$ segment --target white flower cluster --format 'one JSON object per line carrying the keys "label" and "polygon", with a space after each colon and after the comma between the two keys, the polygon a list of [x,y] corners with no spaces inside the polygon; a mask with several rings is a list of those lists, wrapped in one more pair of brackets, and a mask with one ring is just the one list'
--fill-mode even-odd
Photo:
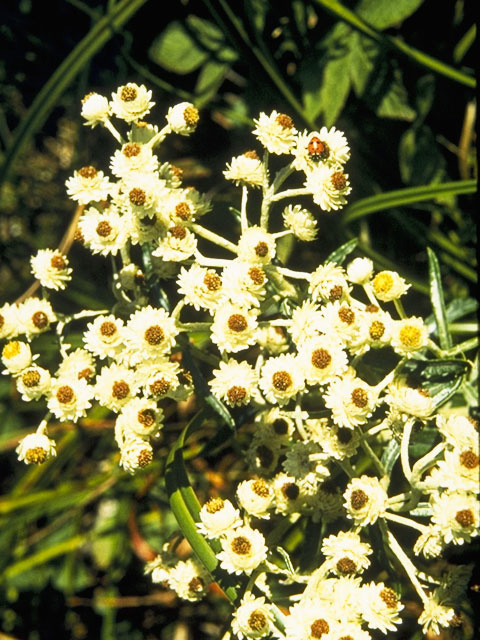
{"label": "white flower cluster", "polygon": [[[333,257],[308,273],[285,267],[279,259],[278,239],[289,234],[309,243],[317,237],[316,217],[301,205],[276,206],[282,199],[310,195],[323,211],[342,209],[351,188],[344,167],[351,153],[344,134],[334,128],[300,133],[286,114],[260,114],[253,132],[264,152],[248,151],[229,162],[224,176],[243,188],[241,202],[236,243],[199,224],[211,207],[209,200],[192,187],[183,185],[181,172],[169,163],[161,164],[154,150],[170,134],[188,135],[195,130],[199,114],[194,106],[184,102],[169,109],[163,129],[143,121],[153,106],[151,91],[130,82],[107,98],[93,93],[83,99],[82,114],[88,126],[105,126],[120,144],[109,162],[112,178],[90,165],[80,169],[66,182],[69,196],[84,207],[76,236],[90,253],[113,257],[115,309],[64,316],[54,311],[46,296],[0,307],[0,338],[6,339],[1,359],[24,401],[44,401],[49,413],[36,432],[23,439],[17,450],[20,461],[39,464],[55,455],[55,443],[47,435],[48,419],[77,422],[96,402],[114,413],[120,465],[131,474],[150,464],[170,407],[193,396],[209,395],[210,403],[231,414],[244,437],[244,474],[235,491],[238,508],[229,500],[213,496],[202,507],[197,531],[216,547],[219,566],[236,580],[246,576],[250,583],[233,616],[232,629],[238,638],[282,637],[290,640],[347,638],[367,640],[372,629],[388,634],[401,624],[399,595],[382,581],[362,578],[371,565],[373,526],[404,569],[424,607],[419,620],[425,632],[450,625],[460,593],[449,590],[451,575],[442,581],[416,570],[411,557],[438,558],[447,544],[463,545],[479,534],[478,426],[459,413],[440,412],[429,390],[403,373],[402,365],[443,353],[430,337],[429,325],[420,317],[406,315],[400,300],[411,286],[395,271],[377,271],[369,258],[355,258],[345,267]],[[320,565],[304,575],[289,566],[285,570],[269,541],[269,531],[282,521],[294,526],[305,519],[326,531]],[[163,582],[189,601],[206,595],[210,578],[195,560],[177,561],[163,553],[146,568],[155,582]],[[64,290],[73,275],[66,255],[46,249],[32,258],[32,272],[45,290]],[[37,335],[56,325],[60,356],[55,371],[41,367],[31,346]],[[435,425],[439,442],[411,465],[409,445],[413,430]],[[389,443],[398,444],[399,473],[403,473],[402,493],[395,494],[379,451]],[[421,532],[409,556],[393,534],[400,525]],[[289,584],[290,603],[286,619],[274,603],[272,585]],[[72,321],[85,321],[81,347],[72,350],[63,333]],[[198,238],[215,244],[228,258],[212,258],[199,253]],[[271,178],[268,154],[286,156],[290,162]],[[367,362],[372,353],[392,364],[382,375]],[[303,173],[303,187],[280,190],[294,172]],[[249,189],[261,191],[260,212],[250,211]],[[125,137],[111,124],[113,115],[131,127]],[[187,367],[186,350],[192,359],[197,353],[201,367]],[[169,278],[168,293],[159,291],[162,280]]]}

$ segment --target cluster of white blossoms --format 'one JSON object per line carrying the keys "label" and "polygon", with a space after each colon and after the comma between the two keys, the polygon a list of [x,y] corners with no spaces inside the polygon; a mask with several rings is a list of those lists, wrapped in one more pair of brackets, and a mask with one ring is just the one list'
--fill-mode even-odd
{"label": "cluster of white blossoms", "polygon": [[[89,127],[104,126],[120,144],[110,160],[110,176],[92,165],[79,168],[67,182],[67,194],[82,207],[76,237],[90,253],[111,256],[116,306],[102,311],[83,310],[68,317],[53,310],[48,293],[65,289],[74,275],[66,254],[42,249],[31,259],[32,273],[42,286],[42,297],[0,307],[3,372],[12,376],[23,400],[44,403],[47,413],[36,432],[24,437],[17,449],[19,460],[40,465],[55,455],[55,442],[47,436],[49,421],[78,422],[96,403],[113,412],[120,465],[131,474],[153,463],[169,409],[183,399],[207,397],[222,416],[229,412],[245,441],[243,473],[231,500],[214,495],[201,508],[196,532],[215,548],[220,570],[246,587],[234,611],[231,630],[239,638],[279,637],[288,640],[366,640],[379,631],[387,635],[401,626],[402,595],[389,586],[395,577],[375,568],[374,540],[385,545],[384,555],[407,579],[423,605],[419,622],[426,633],[460,623],[458,604],[468,581],[469,566],[460,577],[449,564],[442,575],[428,573],[428,560],[439,558],[448,545],[463,545],[479,534],[478,425],[463,413],[438,404],[425,385],[405,373],[404,364],[444,356],[424,318],[406,315],[401,300],[411,286],[395,271],[376,270],[370,258],[356,258],[342,267],[346,253],[335,253],[309,273],[282,265],[278,243],[288,234],[308,243],[317,238],[317,216],[301,204],[281,204],[282,200],[310,196],[322,211],[341,210],[351,189],[344,167],[351,154],[344,134],[334,128],[299,132],[289,116],[276,112],[260,114],[253,132],[258,148],[231,159],[223,175],[243,190],[239,210],[225,226],[238,231],[236,243],[200,223],[213,204],[193,187],[183,184],[181,171],[168,162],[162,164],[154,151],[169,134],[193,134],[200,115],[192,104],[183,102],[169,109],[163,129],[144,120],[153,106],[151,90],[131,82],[107,97],[94,93],[83,98],[82,115]],[[183,599],[197,600],[207,594],[211,578],[197,560],[180,561],[163,551],[147,568],[154,582],[172,587]],[[303,573],[292,564],[275,533],[303,522],[322,530],[323,540],[311,553],[318,565]],[[53,370],[42,365],[42,353],[34,353],[36,336],[54,328],[59,343],[58,360]],[[434,445],[413,461],[410,445],[415,431],[434,426],[438,433]],[[65,333],[72,322],[83,324],[82,345],[73,349]],[[413,548],[407,551],[397,538],[406,527],[418,532]],[[272,176],[268,154],[284,157],[287,164]],[[200,253],[197,239],[216,245],[215,258]],[[250,188],[262,193],[258,213],[248,201]],[[130,126],[125,136],[113,125],[113,117]],[[394,464],[398,491],[389,482]],[[414,565],[415,556],[422,556],[422,570]],[[290,185],[299,174],[303,186]],[[187,363],[199,356],[194,371]],[[168,294],[160,287],[168,278]]]}

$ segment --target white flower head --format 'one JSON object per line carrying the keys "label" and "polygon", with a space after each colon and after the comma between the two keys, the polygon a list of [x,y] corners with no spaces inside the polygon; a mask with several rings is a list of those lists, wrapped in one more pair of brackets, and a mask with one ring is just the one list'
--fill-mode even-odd
{"label": "white flower head", "polygon": [[319,385],[326,384],[333,381],[337,376],[341,376],[346,370],[348,365],[347,353],[342,348],[343,345],[334,337],[330,335],[322,334],[306,340],[299,347],[298,358],[304,373],[307,384],[314,385]]}
{"label": "white flower head", "polygon": [[129,225],[125,223],[125,217],[121,215],[115,206],[111,206],[100,212],[95,206],[85,210],[79,220],[78,226],[83,238],[85,246],[94,254],[109,255],[116,255],[125,245],[128,239],[129,229]]}
{"label": "white flower head", "polygon": [[362,310],[357,309],[355,313],[357,320],[357,330],[356,335],[352,336],[348,346],[350,352],[356,355],[362,355],[371,348],[381,348],[390,344],[393,325],[394,322],[388,312],[381,310],[377,305],[369,304]]}
{"label": "white flower head", "polygon": [[328,456],[338,460],[352,457],[356,453],[360,443],[359,433],[355,430],[348,428],[339,426],[333,423],[327,418],[320,418],[318,419],[307,419],[304,426],[311,440],[320,444],[323,450]]}
{"label": "white flower head", "polygon": [[131,439],[142,438],[144,439],[150,436],[158,435],[163,425],[163,420],[164,416],[162,410],[155,401],[144,398],[134,397],[125,404],[117,418],[115,428],[115,437],[121,450],[123,447],[123,443],[127,442]]}
{"label": "white flower head", "polygon": [[67,193],[72,200],[84,205],[94,202],[98,202],[106,200],[111,192],[111,185],[108,178],[102,171],[96,169],[92,166],[85,166],[78,170],[74,171],[74,175],[66,181]]}
{"label": "white flower head", "polygon": [[254,121],[256,127],[253,131],[253,133],[267,150],[271,153],[279,155],[291,153],[295,143],[295,136],[297,132],[295,128],[292,120],[288,115],[273,111],[269,116],[263,112],[260,114],[258,119]]}
{"label": "white flower head", "polygon": [[85,379],[88,383],[95,376],[95,360],[91,353],[85,349],[78,348],[70,353],[65,355],[56,372],[56,378],[66,378],[71,377],[75,379]]}
{"label": "white flower head", "polygon": [[347,277],[350,282],[361,285],[365,284],[371,280],[373,273],[373,264],[372,260],[366,257],[358,257],[353,260],[347,265],[346,272]]}
{"label": "white flower head", "polygon": [[394,321],[392,328],[391,345],[396,352],[403,356],[410,357],[417,352],[427,346],[429,337],[429,331],[422,318],[418,317],[410,317],[405,319]]}
{"label": "white flower head", "polygon": [[122,320],[110,314],[106,316],[99,316],[92,322],[88,324],[83,336],[83,340],[85,348],[99,358],[117,358],[124,348],[124,324]]}
{"label": "white flower head", "polygon": [[181,599],[193,602],[201,600],[208,593],[208,588],[212,581],[206,569],[201,565],[199,561],[190,558],[185,561],[179,561],[169,572],[169,585],[177,594]]}
{"label": "white flower head", "polygon": [[135,384],[135,376],[134,372],[123,365],[114,363],[109,366],[102,368],[100,374],[97,376],[95,386],[95,397],[101,405],[106,407],[114,411],[119,411],[135,394],[136,389]]}
{"label": "white flower head", "polygon": [[307,498],[304,485],[293,477],[283,472],[278,472],[272,480],[272,484],[275,495],[275,513],[287,514],[296,513],[301,511],[305,503]]}
{"label": "white flower head", "polygon": [[27,340],[48,330],[52,323],[56,321],[56,317],[51,304],[48,300],[34,297],[29,297],[18,308],[18,318],[21,328],[20,332],[26,334]]}
{"label": "white flower head", "polygon": [[224,268],[222,274],[222,294],[223,298],[239,305],[247,307],[254,306],[258,307],[266,295],[265,285],[268,280],[262,265],[245,262],[236,259],[231,261],[229,265]]}
{"label": "white flower head", "polygon": [[112,99],[110,103],[110,107],[113,114],[118,118],[123,120],[128,123],[136,122],[148,114],[155,103],[151,101],[152,91],[146,89],[144,85],[138,85],[134,83],[128,83],[128,84],[118,87],[117,91],[112,94]]}
{"label": "white flower head", "polygon": [[285,631],[287,640],[312,640],[323,637],[327,638],[332,637],[329,632],[333,633],[338,619],[338,616],[330,603],[314,598],[311,600],[297,603],[290,608],[290,615],[286,618]]}
{"label": "white flower head", "polygon": [[427,528],[417,539],[414,545],[413,550],[415,555],[419,555],[421,554],[426,558],[435,558],[440,556],[444,550],[445,544],[443,540],[440,527],[431,524]]}
{"label": "white flower head", "polygon": [[305,382],[303,372],[296,355],[292,354],[281,354],[278,356],[269,358],[262,367],[259,385],[269,403],[282,405],[286,404],[299,393],[303,391],[305,387]]}
{"label": "white flower head", "polygon": [[187,136],[194,132],[199,121],[199,113],[197,108],[192,104],[188,102],[183,102],[169,108],[166,118],[171,130],[175,133],[185,136]]}
{"label": "white flower head", "polygon": [[348,349],[358,338],[360,315],[359,310],[354,308],[346,302],[337,301],[333,302],[327,302],[320,310],[320,318],[317,327],[317,331],[327,334],[334,334]]}
{"label": "white flower head", "polygon": [[336,535],[331,535],[324,539],[322,545],[322,552],[327,559],[329,568],[336,576],[341,576],[361,573],[370,566],[370,561],[369,556],[373,552],[372,548],[367,542],[362,542],[359,534],[352,531],[341,531]]}
{"label": "white flower head", "polygon": [[310,242],[315,240],[317,236],[317,224],[316,220],[311,213],[300,205],[288,205],[283,212],[283,219],[286,228],[290,229],[295,236],[299,239],[306,242]]}
{"label": "white flower head", "polygon": [[209,539],[215,539],[240,526],[243,522],[238,511],[229,500],[224,500],[219,497],[212,497],[204,504],[200,510],[199,515],[201,522],[196,524],[199,531]]}
{"label": "white flower head", "polygon": [[441,628],[448,628],[453,621],[455,614],[454,609],[446,604],[443,600],[441,591],[435,590],[424,602],[424,608],[418,619],[418,624],[422,625],[423,634],[432,634],[439,635],[441,632]]}
{"label": "white flower head", "polygon": [[153,307],[149,305],[134,312],[130,317],[125,327],[124,336],[127,357],[131,364],[137,364],[142,361],[150,361],[169,352],[175,343],[175,338],[179,332],[175,320],[163,309]]}
{"label": "white flower head", "polygon": [[23,461],[26,464],[41,464],[50,458],[56,456],[56,446],[55,442],[43,433],[39,432],[29,434],[22,439],[16,449],[19,461]]}
{"label": "white flower head", "polygon": [[387,504],[387,494],[376,477],[362,475],[361,477],[352,479],[348,485],[344,495],[344,505],[349,519],[353,519],[355,525],[364,526],[372,524],[379,518],[383,517]]}
{"label": "white flower head", "polygon": [[83,379],[58,378],[53,380],[49,391],[47,404],[48,408],[55,416],[60,421],[71,421],[76,422],[80,417],[84,417],[87,411],[91,406],[91,400],[93,396],[93,388]]}
{"label": "white flower head", "polygon": [[376,274],[372,281],[373,292],[379,301],[388,302],[399,298],[406,293],[410,287],[400,275],[396,272],[385,270]]}
{"label": "white flower head", "polygon": [[288,330],[291,335],[294,342],[299,347],[305,340],[313,338],[318,331],[319,322],[321,321],[322,315],[317,304],[309,300],[305,300],[301,306],[295,308],[292,314],[290,322],[288,326]]}
{"label": "white flower head", "polygon": [[195,252],[197,248],[197,240],[194,234],[185,225],[174,225],[169,227],[164,237],[159,240],[157,247],[152,253],[153,256],[159,257],[166,261],[181,262],[190,258]]}
{"label": "white flower head", "polygon": [[405,379],[399,377],[388,386],[384,400],[394,414],[403,414],[405,419],[409,416],[414,416],[419,419],[425,421],[430,417],[435,408],[431,397],[428,391],[418,388],[413,388],[408,385]]}
{"label": "white flower head", "polygon": [[202,267],[194,262],[189,268],[181,267],[177,281],[179,294],[183,295],[185,303],[192,306],[197,310],[206,309],[212,314],[220,302],[222,294],[222,279],[215,270]]}
{"label": "white flower head", "polygon": [[269,233],[257,226],[252,226],[245,230],[240,237],[238,244],[238,257],[243,261],[247,263],[264,265],[270,263],[275,256],[276,251],[275,238]]}
{"label": "white flower head", "polygon": [[265,167],[255,151],[248,151],[243,154],[232,158],[231,163],[227,164],[227,168],[223,173],[226,179],[234,181],[236,186],[245,185],[255,187],[261,187],[265,181]]}
{"label": "white flower head", "polygon": [[344,269],[340,266],[333,262],[329,262],[324,265],[321,265],[312,273],[309,286],[309,292],[314,301],[333,302],[344,299],[349,293],[351,289],[347,282]]}
{"label": "white flower head", "polygon": [[361,592],[361,609],[362,617],[371,629],[378,629],[385,634],[389,631],[395,631],[401,620],[399,613],[404,607],[395,591],[381,583],[372,583],[362,585]]}
{"label": "white flower head", "polygon": [[211,339],[218,347],[221,352],[228,352],[233,353],[246,349],[251,345],[255,343],[257,326],[257,311],[233,304],[227,303],[216,309],[213,322],[211,328]]}
{"label": "white flower head", "polygon": [[253,529],[248,526],[241,526],[241,527],[228,531],[225,536],[221,538],[222,551],[216,555],[220,562],[220,566],[228,572],[239,575],[243,573],[249,575],[266,559],[267,553],[267,548],[264,537],[260,531]]}
{"label": "white flower head", "polygon": [[127,179],[138,173],[152,175],[158,168],[159,164],[157,156],[153,154],[152,150],[148,145],[137,142],[128,142],[115,152],[110,161],[110,168],[113,175],[122,179]]}
{"label": "white flower head", "polygon": [[320,164],[324,164],[328,166],[344,165],[350,157],[350,150],[344,134],[333,127],[329,130],[323,126],[320,131],[309,132],[305,131],[297,135],[295,148],[293,151],[294,159],[291,164],[295,169],[304,171],[306,173],[313,170]]}
{"label": "white flower head", "polygon": [[81,115],[85,120],[84,125],[89,126],[93,128],[99,124],[104,124],[109,118],[111,114],[111,110],[108,99],[106,97],[92,91],[83,97],[82,102]]}
{"label": "white flower head", "polygon": [[314,202],[319,205],[323,211],[339,210],[347,203],[346,196],[350,194],[351,190],[348,174],[345,174],[340,164],[332,167],[326,165],[320,165],[307,173],[304,185],[307,190],[312,194]]}
{"label": "white flower head", "polygon": [[2,352],[2,361],[6,368],[7,372],[13,375],[17,375],[30,366],[32,359],[32,355],[30,347],[28,343],[22,341],[12,340],[4,345]]}
{"label": "white flower head", "polygon": [[342,427],[351,428],[366,423],[378,403],[378,395],[374,388],[355,376],[353,369],[349,369],[342,377],[338,377],[331,382],[324,396],[326,406],[331,409],[333,422]]}
{"label": "white flower head", "polygon": [[264,597],[255,597],[251,592],[247,592],[242,599],[232,618],[232,630],[239,640],[246,640],[263,638],[271,634],[278,635],[278,631],[274,625],[274,617],[272,607],[266,603]]}
{"label": "white flower head", "polygon": [[0,340],[5,338],[10,339],[19,335],[20,330],[18,316],[18,306],[15,304],[4,303],[0,308]]}
{"label": "white flower head", "polygon": [[38,366],[34,365],[23,370],[17,378],[16,380],[17,388],[24,401],[36,400],[48,393],[51,383],[51,377],[48,370]]}
{"label": "white flower head", "polygon": [[478,441],[479,436],[478,429],[478,424],[473,420],[465,416],[458,414],[452,414],[448,415],[438,414],[436,418],[436,426],[445,439],[447,443],[455,447],[462,448],[469,445],[474,441]]}
{"label": "white flower head", "polygon": [[257,392],[258,375],[251,365],[245,361],[238,362],[231,357],[227,362],[220,361],[218,369],[213,370],[213,379],[208,382],[214,395],[221,400],[225,401],[231,407],[249,404],[253,394]]}
{"label": "white flower head", "polygon": [[452,543],[460,546],[466,542],[470,542],[472,537],[480,535],[480,520],[479,505],[477,497],[473,494],[462,491],[447,491],[432,494],[430,501],[432,506],[432,521],[440,530],[442,538],[446,544]]}
{"label": "white flower head", "polygon": [[33,276],[40,281],[41,285],[47,288],[57,290],[63,290],[71,279],[72,270],[69,266],[68,258],[57,250],[44,249],[46,250],[39,250],[36,255],[31,257],[31,267]]}
{"label": "white flower head", "polygon": [[179,375],[181,371],[180,366],[177,362],[170,361],[168,357],[160,356],[151,361],[147,361],[136,368],[136,377],[143,390],[144,395],[157,400],[164,397],[172,397],[179,386]]}
{"label": "white flower head", "polygon": [[138,469],[144,468],[153,462],[153,449],[150,443],[143,438],[129,437],[123,444],[121,448],[120,465],[124,470],[133,475]]}
{"label": "white flower head", "polygon": [[236,493],[239,505],[250,515],[260,518],[270,518],[269,510],[272,506],[274,499],[274,493],[270,483],[263,478],[256,478],[243,481],[238,484]]}

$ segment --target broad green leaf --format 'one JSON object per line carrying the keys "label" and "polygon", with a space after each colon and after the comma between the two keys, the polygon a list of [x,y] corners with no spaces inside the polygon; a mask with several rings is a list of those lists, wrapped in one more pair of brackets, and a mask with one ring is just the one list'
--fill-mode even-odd
{"label": "broad green leaf", "polygon": [[445,160],[439,148],[435,138],[430,128],[425,125],[419,127],[415,124],[414,126],[407,130],[400,140],[399,151],[399,163],[402,180],[406,184],[418,185],[441,181],[444,174],[445,166]]}
{"label": "broad green leaf", "polygon": [[438,429],[426,427],[413,433],[409,445],[409,454],[413,460],[419,459],[427,453],[440,441]]}
{"label": "broad green leaf", "polygon": [[224,78],[225,74],[229,67],[229,65],[212,60],[207,60],[203,65],[197,78],[197,81],[195,87],[195,103],[198,108],[203,107],[216,93]]}
{"label": "broad green leaf", "polygon": [[429,266],[430,296],[437,329],[437,333],[442,349],[449,349],[452,345],[452,341],[448,326],[441,277],[440,267],[435,253],[427,246]]}
{"label": "broad green leaf", "polygon": [[395,70],[393,79],[382,97],[376,111],[377,115],[381,117],[409,121],[413,121],[416,115],[416,113],[408,103],[408,95],[403,83],[400,70]]}
{"label": "broad green leaf", "polygon": [[336,122],[347,100],[350,90],[351,84],[351,80],[344,54],[340,56],[330,58],[327,62],[324,69],[319,96],[321,111],[325,126],[330,127]]}
{"label": "broad green leaf", "polygon": [[329,255],[324,262],[324,264],[331,262],[342,264],[345,259],[356,247],[358,242],[358,238],[353,238],[353,239],[342,245],[330,254]]}
{"label": "broad green leaf", "polygon": [[197,45],[187,31],[182,23],[178,21],[171,21],[164,31],[155,39],[150,48],[148,54],[151,59],[157,64],[170,71],[180,74],[187,74],[197,69],[208,58],[208,52]]}
{"label": "broad green leaf", "polygon": [[372,27],[382,30],[396,25],[410,16],[420,7],[424,0],[361,0],[355,9],[355,13],[367,22]]}
{"label": "broad green leaf", "polygon": [[361,97],[367,85],[370,75],[374,68],[374,60],[378,53],[378,48],[375,42],[367,38],[356,31],[352,31],[349,38],[348,68],[353,88],[357,96]]}

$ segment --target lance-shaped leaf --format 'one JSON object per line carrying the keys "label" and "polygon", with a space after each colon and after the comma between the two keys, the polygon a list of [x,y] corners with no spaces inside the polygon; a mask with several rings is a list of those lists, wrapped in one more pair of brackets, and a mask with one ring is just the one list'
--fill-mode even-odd
{"label": "lance-shaped leaf", "polygon": [[437,333],[442,349],[448,349],[452,346],[452,342],[447,320],[441,277],[440,268],[437,257],[429,247],[427,248],[429,264],[430,296],[437,329]]}

